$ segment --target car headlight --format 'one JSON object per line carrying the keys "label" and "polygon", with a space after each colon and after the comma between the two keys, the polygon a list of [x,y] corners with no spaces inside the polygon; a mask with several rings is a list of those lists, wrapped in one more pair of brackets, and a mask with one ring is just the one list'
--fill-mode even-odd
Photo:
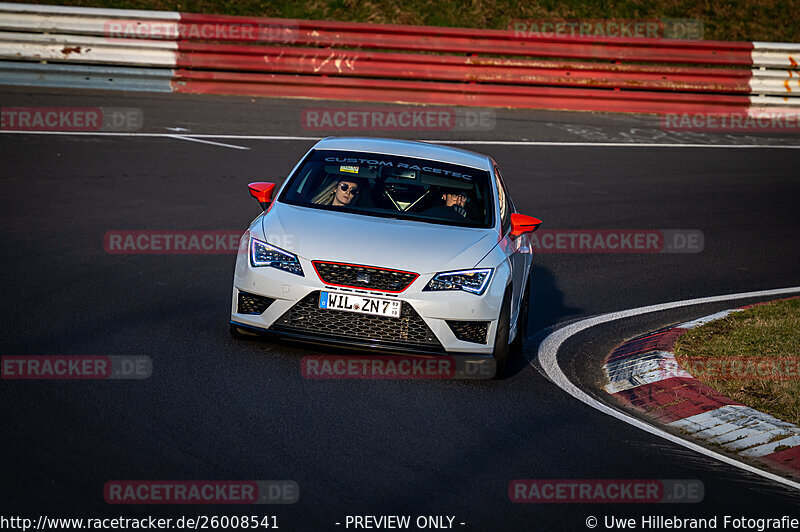
{"label": "car headlight", "polygon": [[250,244],[250,262],[253,267],[273,267],[300,276],[304,276],[301,265],[296,255],[259,240],[251,237]]}
{"label": "car headlight", "polygon": [[423,291],[462,290],[479,295],[483,293],[487,286],[492,275],[493,269],[479,269],[437,273],[429,282]]}

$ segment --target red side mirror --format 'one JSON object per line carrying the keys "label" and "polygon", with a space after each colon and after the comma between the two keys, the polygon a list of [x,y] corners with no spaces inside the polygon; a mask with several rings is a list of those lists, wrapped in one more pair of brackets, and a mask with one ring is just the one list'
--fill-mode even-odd
{"label": "red side mirror", "polygon": [[511,224],[511,237],[517,237],[526,233],[536,231],[539,227],[542,221],[536,218],[518,213],[513,213],[510,218]]}
{"label": "red side mirror", "polygon": [[275,186],[275,183],[265,182],[254,182],[248,184],[250,193],[260,204],[263,210],[267,210],[268,206],[272,201],[272,197]]}

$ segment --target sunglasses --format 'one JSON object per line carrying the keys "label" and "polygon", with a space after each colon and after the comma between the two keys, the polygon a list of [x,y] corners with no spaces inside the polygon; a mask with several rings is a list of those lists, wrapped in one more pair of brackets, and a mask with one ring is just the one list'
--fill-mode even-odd
{"label": "sunglasses", "polygon": [[351,195],[355,195],[358,191],[358,187],[356,186],[350,185],[343,183],[341,185],[340,183],[340,188],[343,192],[347,192],[349,191]]}

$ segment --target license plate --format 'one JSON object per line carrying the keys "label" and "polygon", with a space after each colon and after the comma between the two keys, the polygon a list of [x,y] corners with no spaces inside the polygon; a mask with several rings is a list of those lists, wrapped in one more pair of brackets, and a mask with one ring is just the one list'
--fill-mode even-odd
{"label": "license plate", "polygon": [[365,314],[396,318],[400,318],[401,304],[399,300],[386,299],[352,294],[346,294],[322,291],[320,297],[319,308],[326,309],[354,312]]}

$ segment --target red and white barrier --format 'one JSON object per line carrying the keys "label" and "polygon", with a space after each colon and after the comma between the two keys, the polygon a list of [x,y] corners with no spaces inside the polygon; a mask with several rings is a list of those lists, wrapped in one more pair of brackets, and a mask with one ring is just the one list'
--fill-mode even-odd
{"label": "red and white barrier", "polygon": [[800,45],[778,43],[699,41],[637,38],[592,38],[564,36],[531,36],[508,31],[207,15],[160,11],[120,10],[0,3],[0,59],[19,61],[45,61],[92,65],[165,68],[173,70],[173,92],[207,93],[476,106],[663,113],[753,113],[786,108],[792,113],[800,103],[800,80],[797,61]]}

